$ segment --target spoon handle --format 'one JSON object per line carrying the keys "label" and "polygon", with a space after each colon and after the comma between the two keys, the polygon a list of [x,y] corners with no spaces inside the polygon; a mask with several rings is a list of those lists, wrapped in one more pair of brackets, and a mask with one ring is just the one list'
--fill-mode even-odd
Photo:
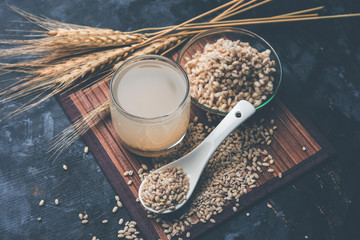
{"label": "spoon handle", "polygon": [[204,142],[209,142],[211,146],[210,152],[214,152],[216,149],[222,142],[230,133],[254,114],[256,110],[252,104],[245,100],[241,100],[241,101],[234,106],[234,107],[210,134],[205,140]]}

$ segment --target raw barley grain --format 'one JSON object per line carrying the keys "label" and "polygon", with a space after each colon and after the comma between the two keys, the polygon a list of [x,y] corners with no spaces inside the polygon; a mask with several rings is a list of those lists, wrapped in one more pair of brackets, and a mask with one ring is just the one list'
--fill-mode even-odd
{"label": "raw barley grain", "polygon": [[147,165],[143,164],[141,164],[141,166],[146,172],[148,169]]}
{"label": "raw barley grain", "polygon": [[114,206],[116,207],[113,207],[112,212],[115,213],[117,212],[118,208],[118,206]]}
{"label": "raw barley grain", "polygon": [[[268,152],[260,147],[266,144],[265,139],[270,140],[272,136],[268,132],[265,126],[265,121],[270,121],[264,119],[262,122],[256,121],[249,125],[247,124],[236,130],[226,138],[214,153],[205,169],[200,183],[202,187],[194,193],[194,200],[189,205],[189,210],[173,221],[165,220],[159,215],[148,215],[161,224],[166,223],[170,223],[166,229],[170,235],[175,235],[183,232],[180,225],[196,225],[200,220],[193,220],[189,217],[194,214],[198,214],[200,219],[204,219],[201,222],[212,219],[214,215],[221,214],[226,203],[234,200],[238,201],[241,196],[247,193],[247,189],[252,185],[256,185],[257,178],[255,174],[257,171],[262,172],[259,166],[252,168],[254,158],[256,164],[263,157],[268,161],[273,158]],[[207,127],[202,123],[195,123],[191,122],[189,126],[189,132],[183,141],[170,156],[160,157],[154,159],[154,168],[156,169],[184,155],[190,151],[205,138],[208,133],[212,131],[213,127]],[[176,228],[173,228],[175,222],[179,222]],[[239,205],[237,202],[236,209]]]}
{"label": "raw barley grain", "polygon": [[185,200],[187,192],[189,189],[189,180],[182,168],[178,167],[168,167],[156,172],[152,172],[150,176],[144,180],[143,187],[141,191],[142,198],[146,206],[160,212],[167,210],[171,210],[175,208],[175,206],[181,203]]}

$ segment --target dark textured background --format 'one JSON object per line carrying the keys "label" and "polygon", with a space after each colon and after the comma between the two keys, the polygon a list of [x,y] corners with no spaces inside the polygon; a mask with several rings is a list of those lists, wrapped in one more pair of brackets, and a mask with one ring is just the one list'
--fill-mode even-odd
{"label": "dark textured background", "polygon": [[[360,123],[360,39],[359,34],[360,18],[277,24],[245,27],[262,36],[272,44],[279,54],[284,66],[284,83],[281,89],[281,97],[285,103],[298,109],[307,115],[337,150],[337,156],[278,191],[259,202],[226,223],[203,235],[200,239],[262,239],[304,239],[306,235],[311,239],[360,239],[360,233]],[[92,155],[83,153],[84,144],[79,140],[73,145],[55,162],[48,161],[46,145],[54,136],[70,124],[57,101],[53,98],[35,108],[13,118],[0,121],[0,239],[90,239],[94,235],[101,239],[115,239],[118,228],[117,222],[120,217],[129,218],[124,207],[117,215],[110,212],[114,204],[114,192]],[[15,30],[12,34],[18,34],[22,30],[38,29],[34,25],[21,22],[22,18],[7,8],[8,3],[35,14],[41,14],[60,21],[90,26],[117,29],[125,31],[146,27],[178,24],[226,1],[194,0],[108,0],[0,0],[0,34],[8,34],[7,29]],[[265,16],[322,5],[327,7],[321,14],[334,14],[360,12],[359,0],[310,0],[306,1],[286,0],[275,0],[274,2],[243,15],[244,17]],[[21,105],[17,102],[1,106],[0,118]],[[89,225],[82,225],[77,217],[79,212],[89,213]],[[41,199],[46,199],[45,207],[40,208],[38,204]],[[56,207],[52,201],[59,197],[60,205]],[[107,225],[101,224],[101,219],[110,219]],[[0,82],[0,88],[7,86],[10,82]],[[69,170],[65,172],[62,168],[63,163],[68,165]],[[42,217],[42,223],[36,221],[36,217]],[[269,202],[274,208],[267,208]]]}

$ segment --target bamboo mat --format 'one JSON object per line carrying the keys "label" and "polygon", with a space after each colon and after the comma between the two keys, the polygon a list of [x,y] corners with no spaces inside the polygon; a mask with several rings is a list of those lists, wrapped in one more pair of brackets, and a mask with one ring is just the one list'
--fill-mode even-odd
{"label": "bamboo mat", "polygon": [[[232,209],[235,202],[228,204],[222,213],[212,217],[219,223],[238,213],[243,209],[273,191],[279,188],[291,180],[309,170],[330,156],[335,151],[309,122],[304,121],[302,117],[294,115],[280,100],[276,99],[268,108],[259,113],[271,116],[266,116],[273,118],[278,128],[273,135],[272,144],[264,147],[273,157],[275,161],[273,168],[276,172],[272,173],[264,172],[259,174],[260,178],[257,182],[258,187],[249,190],[248,194],[241,196],[239,200],[240,205],[236,214]],[[127,151],[119,142],[109,118],[96,126],[82,137],[115,190],[120,197],[132,218],[138,223],[138,227],[145,239],[166,239],[166,235],[163,231],[162,227],[153,220],[146,217],[146,213],[140,204],[136,202],[137,194],[141,181],[137,173],[142,163],[146,163],[151,168],[151,163],[148,159],[137,156]],[[101,82],[85,90],[79,90],[75,92],[58,96],[59,101],[72,123],[81,116],[85,115],[109,98],[109,82]],[[217,226],[209,221],[207,224],[199,223],[186,230],[191,232],[191,238],[194,238],[207,230]],[[206,116],[202,110],[192,106],[191,119],[195,116],[199,116],[200,121],[206,121]],[[123,176],[124,172],[132,169],[135,173],[131,178],[134,184],[127,186],[129,178]],[[277,177],[281,171],[282,178]],[[268,110],[273,107],[273,111]]]}

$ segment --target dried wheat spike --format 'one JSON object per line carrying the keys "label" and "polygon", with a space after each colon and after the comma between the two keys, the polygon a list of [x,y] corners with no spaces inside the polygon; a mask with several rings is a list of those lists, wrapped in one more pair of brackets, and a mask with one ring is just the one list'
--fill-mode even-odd
{"label": "dried wheat spike", "polygon": [[81,118],[64,130],[53,139],[52,144],[49,151],[54,151],[53,156],[57,156],[64,150],[77,140],[81,136],[87,132],[90,128],[96,125],[101,121],[106,118],[110,115],[110,102],[111,101],[107,100],[96,108],[90,112],[83,118]]}
{"label": "dried wheat spike", "polygon": [[[131,56],[131,58],[142,55],[155,54],[160,54],[165,51],[177,45],[182,42],[183,37],[166,37],[160,39],[153,43],[143,48],[138,50],[129,56],[129,59]],[[125,61],[120,61],[113,66],[113,70],[115,70],[119,68],[124,62]]]}
{"label": "dried wheat spike", "polygon": [[50,46],[58,48],[61,47],[74,48],[89,47],[93,48],[112,47],[127,46],[135,43],[139,43],[146,39],[145,34],[129,34],[109,29],[88,28],[86,29],[58,29],[55,31],[50,31],[46,33],[50,36],[44,43],[46,46]]}
{"label": "dried wheat spike", "polygon": [[114,30],[90,27],[64,23],[59,22],[45,17],[40,17],[29,13],[15,7],[10,7],[15,11],[25,18],[30,22],[35,24],[45,29],[45,31],[34,31],[39,35],[33,35],[34,39],[16,40],[0,40],[0,43],[14,46],[14,48],[0,50],[0,57],[8,58],[31,54],[31,55],[43,57],[46,54],[50,54],[57,51],[57,54],[48,59],[44,58],[43,61],[48,60],[60,59],[64,57],[68,57],[73,55],[101,49],[107,47],[118,47],[129,46],[143,41],[147,39],[146,34],[122,32]]}
{"label": "dried wheat spike", "polygon": [[0,91],[0,103],[3,103],[27,97],[34,97],[24,105],[9,114],[10,117],[27,110],[33,107],[51,97],[67,89],[85,81],[78,81],[86,75],[89,75],[93,73],[97,70],[101,70],[108,66],[125,58],[132,52],[134,51],[134,47],[124,47],[122,48],[93,53],[68,60],[67,60],[60,64],[47,67],[33,71],[30,78],[28,75],[28,81],[21,81],[4,90]]}

